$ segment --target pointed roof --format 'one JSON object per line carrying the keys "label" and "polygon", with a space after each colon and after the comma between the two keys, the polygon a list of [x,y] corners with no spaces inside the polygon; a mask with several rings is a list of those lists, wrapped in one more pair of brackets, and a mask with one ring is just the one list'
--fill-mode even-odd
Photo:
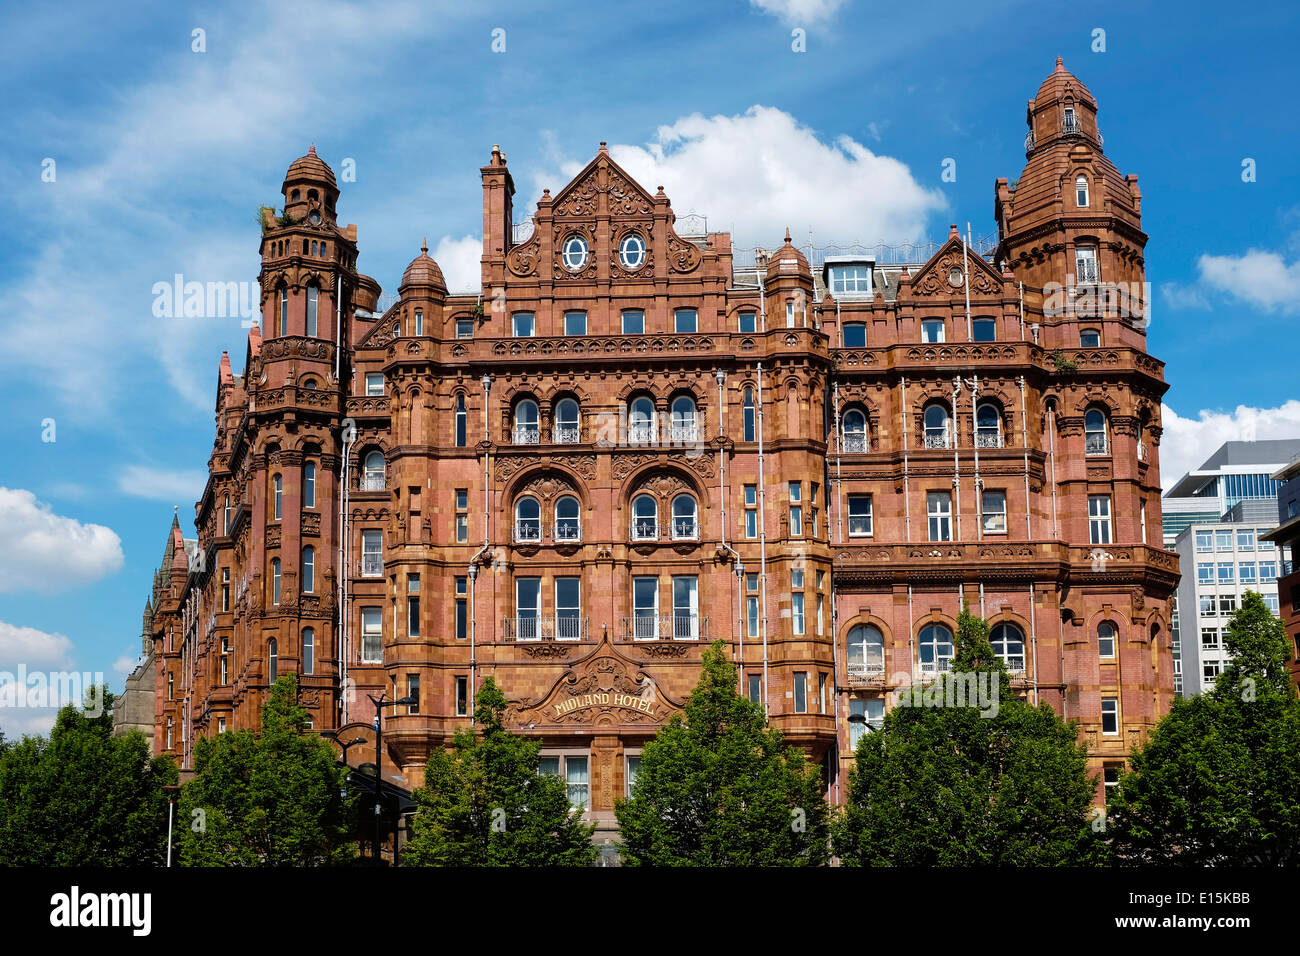
{"label": "pointed roof", "polygon": [[963,250],[963,241],[957,227],[953,224],[946,242],[909,278],[912,289],[915,295],[964,295],[962,284],[952,285],[952,270],[964,270],[964,276],[960,278],[973,295],[997,294],[1003,289],[1004,275],[996,267],[972,249]]}
{"label": "pointed roof", "polygon": [[811,274],[810,264],[805,256],[793,244],[790,230],[787,226],[785,233],[784,244],[770,256],[769,263],[778,263],[784,261],[790,261],[795,263],[795,269],[783,269],[778,266],[770,266],[769,277],[775,272],[789,272],[796,271],[802,274]]}
{"label": "pointed roof", "polygon": [[1072,94],[1076,100],[1083,100],[1096,107],[1096,99],[1082,82],[1063,66],[1063,58],[1057,57],[1054,71],[1043,81],[1033,101],[1038,105],[1046,101],[1064,100],[1067,94]]}
{"label": "pointed roof", "polygon": [[[619,196],[610,196],[611,205],[617,201],[625,212],[631,212],[637,207],[643,207],[643,211],[648,213],[653,207],[655,198],[621,166],[612,159],[606,143],[602,141],[596,155],[573,179],[551,198],[552,208],[559,210],[569,201],[577,206],[570,212],[586,214],[595,212],[596,195],[602,190],[597,178],[601,168],[607,169],[625,182],[618,184]],[[590,203],[590,209],[585,208]]]}
{"label": "pointed roof", "polygon": [[286,173],[285,182],[298,179],[322,181],[332,186],[336,185],[335,177],[331,169],[317,154],[313,143],[307,154],[295,160],[289,167]]}
{"label": "pointed roof", "polygon": [[440,290],[445,293],[447,288],[443,273],[435,260],[428,255],[427,236],[421,248],[421,254],[410,263],[403,274],[399,289],[416,286],[422,286]]}

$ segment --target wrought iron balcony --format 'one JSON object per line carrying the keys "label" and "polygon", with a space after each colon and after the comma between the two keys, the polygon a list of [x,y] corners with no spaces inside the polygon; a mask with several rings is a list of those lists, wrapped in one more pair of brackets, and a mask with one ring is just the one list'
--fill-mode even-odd
{"label": "wrought iron balcony", "polygon": [[1003,447],[1003,438],[1000,432],[994,431],[982,431],[976,433],[975,440],[975,446],[978,448],[999,448]]}
{"label": "wrought iron balcony", "polygon": [[698,522],[693,518],[674,518],[672,522],[672,536],[673,540],[698,540],[699,536],[699,529]]}
{"label": "wrought iron balcony", "polygon": [[923,675],[927,674],[946,673],[952,671],[952,662],[951,658],[941,658],[936,661],[928,662],[922,661],[920,664],[920,670]]}
{"label": "wrought iron balcony", "polygon": [[360,490],[365,491],[382,491],[386,490],[386,474],[383,472],[364,472],[361,478]]}
{"label": "wrought iron balcony", "polygon": [[869,451],[869,442],[867,436],[862,433],[845,433],[842,437],[842,448],[845,453],[865,453]]}
{"label": "wrought iron balcony", "polygon": [[1147,446],[1144,442],[1140,441],[1137,444],[1137,457],[1139,461],[1146,462],[1149,460],[1148,455],[1148,450]]}
{"label": "wrought iron balcony", "polygon": [[552,529],[552,539],[557,542],[576,543],[582,540],[580,521],[573,519],[564,519],[557,522]]}
{"label": "wrought iron balcony", "polygon": [[527,642],[545,640],[576,641],[588,639],[588,617],[562,613],[554,616],[524,615],[504,618],[504,631],[506,639],[519,642]]}
{"label": "wrought iron balcony", "polygon": [[513,443],[521,445],[534,445],[540,443],[540,433],[537,425],[516,425],[513,431]]}
{"label": "wrought iron balcony", "polygon": [[655,519],[634,519],[629,526],[629,536],[632,541],[656,541],[659,537],[659,525]]}
{"label": "wrought iron balcony", "polygon": [[1104,456],[1109,454],[1107,437],[1105,434],[1093,433],[1085,435],[1085,454],[1089,456]]}
{"label": "wrought iron balcony", "polygon": [[923,437],[923,447],[927,449],[947,449],[952,447],[950,437],[947,432],[941,433],[933,433],[927,432]]}
{"label": "wrought iron balcony", "polygon": [[553,430],[553,443],[558,444],[580,443],[580,427],[576,425],[556,425]]}
{"label": "wrought iron balcony", "polygon": [[361,564],[361,574],[365,577],[382,577],[384,572],[384,563],[382,553],[368,553],[362,555]]}
{"label": "wrought iron balcony", "polygon": [[542,539],[542,528],[539,521],[532,520],[530,521],[515,521],[514,526],[514,541],[521,543],[539,543]]}
{"label": "wrought iron balcony", "polygon": [[623,633],[625,638],[636,640],[694,640],[708,637],[708,618],[695,614],[676,614],[670,615],[648,614],[641,614],[622,618]]}
{"label": "wrought iron balcony", "polygon": [[698,441],[698,431],[697,426],[693,423],[688,424],[674,424],[670,426],[670,440],[675,443],[692,443]]}
{"label": "wrought iron balcony", "polygon": [[847,667],[847,672],[850,680],[861,681],[880,679],[884,677],[885,669],[883,661],[879,662],[848,662]]}
{"label": "wrought iron balcony", "polygon": [[651,444],[656,441],[655,430],[653,424],[634,424],[629,426],[628,431],[628,440],[630,444]]}

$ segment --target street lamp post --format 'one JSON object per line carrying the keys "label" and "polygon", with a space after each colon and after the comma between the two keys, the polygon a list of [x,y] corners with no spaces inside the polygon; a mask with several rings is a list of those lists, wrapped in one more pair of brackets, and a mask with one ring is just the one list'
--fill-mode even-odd
{"label": "street lamp post", "polygon": [[[380,849],[382,818],[380,799],[382,722],[383,708],[402,705],[412,705],[418,702],[416,698],[409,696],[386,702],[381,694],[380,698],[367,695],[375,707],[374,727],[375,733],[375,801],[374,806],[375,828],[374,858],[376,867],[381,866],[381,856]],[[396,826],[395,837],[394,858],[396,862]]]}

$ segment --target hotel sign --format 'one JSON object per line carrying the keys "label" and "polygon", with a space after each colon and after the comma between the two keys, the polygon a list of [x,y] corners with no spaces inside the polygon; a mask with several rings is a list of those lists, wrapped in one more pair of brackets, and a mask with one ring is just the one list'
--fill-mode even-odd
{"label": "hotel sign", "polygon": [[650,694],[641,696],[615,691],[604,691],[568,697],[553,704],[553,717],[558,719],[576,711],[595,707],[605,709],[612,707],[629,709],[657,719],[656,706],[658,702],[653,695],[653,685],[649,688]]}

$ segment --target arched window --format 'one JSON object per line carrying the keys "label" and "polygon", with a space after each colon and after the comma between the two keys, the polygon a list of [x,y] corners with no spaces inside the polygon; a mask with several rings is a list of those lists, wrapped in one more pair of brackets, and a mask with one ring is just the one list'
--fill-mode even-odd
{"label": "arched window", "polygon": [[303,549],[302,564],[302,590],[305,594],[314,592],[315,569],[315,552],[313,547],[309,546]]}
{"label": "arched window", "polygon": [[752,387],[746,386],[743,395],[743,441],[754,441],[756,432],[756,412],[754,391]]}
{"label": "arched window", "polygon": [[555,506],[555,521],[554,538],[558,541],[568,541],[575,542],[581,540],[580,505],[577,498],[569,494],[558,499]]}
{"label": "arched window", "polygon": [[285,285],[279,286],[279,335],[283,336],[287,334],[288,293]]}
{"label": "arched window", "polygon": [[848,637],[847,667],[849,678],[866,678],[884,675],[884,659],[883,636],[879,629],[872,625],[857,625],[850,630]]}
{"label": "arched window", "polygon": [[918,648],[922,673],[935,673],[949,670],[953,652],[953,639],[951,631],[943,624],[929,624],[921,630]]}
{"label": "arched window", "polygon": [[316,467],[314,463],[309,462],[304,465],[303,490],[303,504],[305,508],[315,508],[316,504]]}
{"label": "arched window", "polygon": [[993,627],[990,637],[992,648],[997,656],[1011,673],[1023,673],[1025,669],[1025,644],[1023,632],[1015,625],[1010,623],[999,623]]}
{"label": "arched window", "polygon": [[1089,408],[1085,413],[1084,421],[1085,431],[1085,454],[1090,455],[1108,455],[1107,415],[1099,408]]}
{"label": "arched window", "polygon": [[999,407],[989,401],[978,405],[976,416],[976,447],[997,448],[1002,447],[1003,441],[1001,430],[1001,416]]}
{"label": "arched window", "polygon": [[696,415],[696,406],[693,398],[686,396],[680,396],[673,401],[671,408],[671,432],[670,437],[673,442],[693,442],[697,440]]}
{"label": "arched window", "polygon": [[530,399],[525,399],[518,402],[515,409],[514,432],[514,444],[539,444],[538,417],[538,407],[536,402]]}
{"label": "arched window", "polygon": [[629,442],[633,444],[649,444],[655,442],[654,429],[655,410],[653,401],[649,397],[644,396],[634,399],[630,406],[628,419],[629,429]]}
{"label": "arched window", "polygon": [[280,602],[281,596],[281,561],[278,557],[271,561],[272,577],[272,604],[277,606]]}
{"label": "arched window", "polygon": [[278,474],[273,476],[273,514],[274,520],[280,520],[282,517],[282,476]]}
{"label": "arched window", "polygon": [[1089,204],[1088,182],[1085,175],[1079,174],[1076,180],[1076,203],[1079,208],[1087,208]]}
{"label": "arched window", "polygon": [[382,452],[377,449],[367,454],[364,460],[364,471],[362,485],[362,490],[384,490],[386,486],[385,460]]}
{"label": "arched window", "polygon": [[302,674],[314,674],[315,644],[314,628],[308,627],[302,630],[302,657],[301,666]]}
{"label": "arched window", "polygon": [[680,494],[673,499],[672,506],[672,536],[674,540],[681,539],[693,540],[699,538],[699,532],[697,520],[697,504],[694,498],[688,494]]}
{"label": "arched window", "polygon": [[278,646],[276,638],[273,638],[268,641],[267,648],[267,673],[268,683],[273,683],[277,680],[278,660]]}
{"label": "arched window", "polygon": [[529,496],[523,496],[516,502],[515,511],[515,540],[522,542],[536,542],[541,540],[541,524],[540,505],[536,498]]}
{"label": "arched window", "polygon": [[949,419],[948,409],[943,404],[936,402],[926,406],[923,414],[924,424],[924,448],[950,448]]}
{"label": "arched window", "polygon": [[456,447],[465,447],[467,440],[467,416],[466,401],[464,393],[457,393],[455,408],[455,441]]}
{"label": "arched window", "polygon": [[580,439],[579,405],[574,399],[566,398],[557,403],[556,410],[556,418],[554,430],[554,443],[578,443]]}
{"label": "arched window", "polygon": [[658,536],[657,513],[657,503],[654,497],[642,494],[633,500],[633,512],[632,535],[633,540],[656,540]]}
{"label": "arched window", "polygon": [[1103,659],[1114,659],[1116,655],[1116,627],[1111,621],[1102,621],[1098,626],[1098,639],[1099,657]]}
{"label": "arched window", "polygon": [[319,290],[317,286],[313,284],[307,287],[306,336],[311,337],[317,337],[317,325]]}
{"label": "arched window", "polygon": [[851,408],[845,412],[843,419],[843,450],[847,453],[868,452],[867,420],[861,409]]}

